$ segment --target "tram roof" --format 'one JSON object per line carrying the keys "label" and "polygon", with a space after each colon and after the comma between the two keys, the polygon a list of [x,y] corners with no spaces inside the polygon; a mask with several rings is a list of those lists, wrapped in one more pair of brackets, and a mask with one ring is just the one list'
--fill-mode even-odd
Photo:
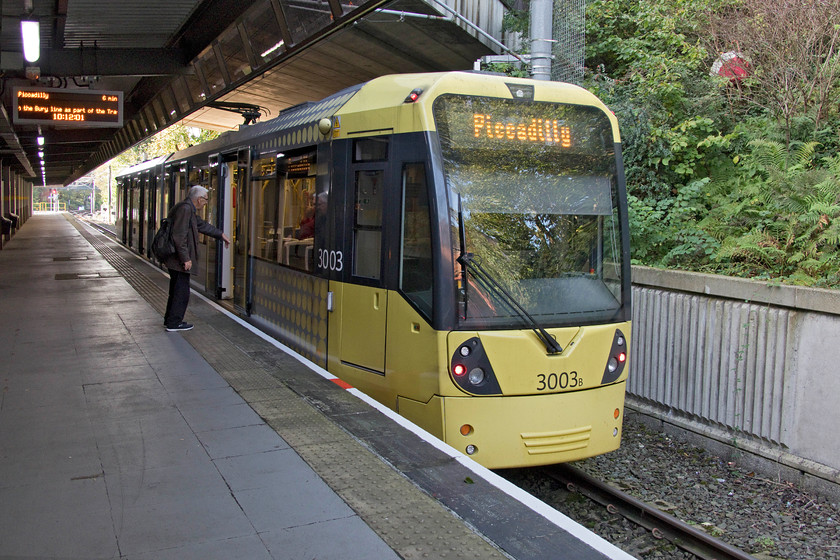
{"label": "tram roof", "polygon": [[[450,17],[452,1],[424,0],[129,0],[102,3],[98,0],[0,0],[3,18],[0,30],[3,105],[0,109],[0,134],[3,162],[38,185],[42,183],[38,151],[44,150],[45,183],[51,187],[71,183],[135,144],[176,122],[213,130],[235,130],[245,121],[242,115],[218,107],[250,104],[267,122],[255,125],[253,134],[265,132],[268,126],[288,127],[283,118],[308,118],[300,105],[314,99],[325,99],[344,89],[385,74],[471,69],[476,58],[499,51],[494,42],[464,23],[461,15]],[[38,146],[39,124],[14,122],[12,91],[18,86],[66,89],[79,92],[104,91],[120,92],[123,97],[123,126],[103,128],[82,128],[40,124],[45,146]],[[458,3],[459,9],[491,36],[500,37],[501,16],[513,1],[509,0],[466,0]],[[40,21],[41,57],[35,64],[23,62],[19,21],[25,19]],[[308,108],[316,112],[324,107],[317,102]]]}

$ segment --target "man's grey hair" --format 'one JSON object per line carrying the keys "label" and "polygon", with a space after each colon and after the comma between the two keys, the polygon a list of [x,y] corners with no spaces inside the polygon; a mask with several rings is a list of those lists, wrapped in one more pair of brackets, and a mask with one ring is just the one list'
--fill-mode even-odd
{"label": "man's grey hair", "polygon": [[198,185],[193,185],[188,192],[188,197],[192,200],[196,200],[201,197],[208,197],[208,189],[202,186]]}

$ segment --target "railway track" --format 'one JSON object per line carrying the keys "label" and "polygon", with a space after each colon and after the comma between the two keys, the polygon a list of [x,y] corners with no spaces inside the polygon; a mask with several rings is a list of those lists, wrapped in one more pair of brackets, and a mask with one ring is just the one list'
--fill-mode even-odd
{"label": "railway track", "polygon": [[564,485],[571,492],[577,492],[602,505],[612,514],[619,514],[631,521],[648,529],[655,538],[666,539],[678,547],[704,560],[756,560],[754,557],[666,513],[596,479],[569,465],[561,464],[542,469],[545,475]]}

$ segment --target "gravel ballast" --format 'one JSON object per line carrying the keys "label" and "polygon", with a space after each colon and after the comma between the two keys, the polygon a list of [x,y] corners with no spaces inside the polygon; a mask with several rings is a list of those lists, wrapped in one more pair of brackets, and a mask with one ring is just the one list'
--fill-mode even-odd
{"label": "gravel ballast", "polygon": [[[621,449],[605,455],[577,462],[572,465],[714,536],[763,560],[777,559],[796,560],[840,560],[840,508],[830,500],[801,490],[791,483],[741,468],[736,461],[725,460],[676,436],[667,435],[648,428],[638,413],[629,413],[625,420]],[[515,469],[499,473],[641,560],[692,558],[692,556],[665,545],[652,545],[638,533],[646,533],[605,512],[594,513],[592,504],[546,480],[536,469]]]}

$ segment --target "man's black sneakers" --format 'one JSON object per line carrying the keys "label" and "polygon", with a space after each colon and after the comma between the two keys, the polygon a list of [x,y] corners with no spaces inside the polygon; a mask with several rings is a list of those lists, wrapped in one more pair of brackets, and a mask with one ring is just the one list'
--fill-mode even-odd
{"label": "man's black sneakers", "polygon": [[194,325],[184,322],[183,322],[178,325],[174,327],[166,327],[167,332],[187,331],[193,329]]}

